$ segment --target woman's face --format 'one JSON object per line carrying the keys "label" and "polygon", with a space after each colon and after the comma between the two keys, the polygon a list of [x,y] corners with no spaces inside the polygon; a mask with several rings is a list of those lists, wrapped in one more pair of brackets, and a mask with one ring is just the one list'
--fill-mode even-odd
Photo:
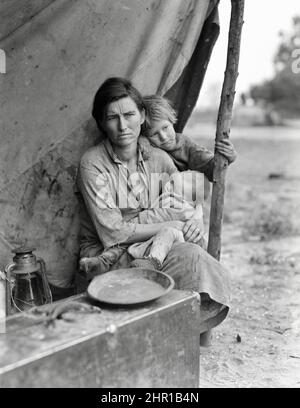
{"label": "woman's face", "polygon": [[144,111],[140,112],[135,102],[129,97],[125,97],[109,104],[108,104],[102,125],[108,137],[113,145],[120,147],[124,147],[136,143],[141,131],[141,126],[145,118]]}

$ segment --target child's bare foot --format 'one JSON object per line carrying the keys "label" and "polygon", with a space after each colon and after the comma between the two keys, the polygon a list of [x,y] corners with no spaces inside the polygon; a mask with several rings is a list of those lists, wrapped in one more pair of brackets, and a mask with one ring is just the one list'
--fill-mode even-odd
{"label": "child's bare foot", "polygon": [[91,257],[89,258],[81,258],[79,262],[79,266],[80,270],[84,271],[88,276],[92,277],[103,273],[104,272],[103,267],[103,261],[97,257]]}

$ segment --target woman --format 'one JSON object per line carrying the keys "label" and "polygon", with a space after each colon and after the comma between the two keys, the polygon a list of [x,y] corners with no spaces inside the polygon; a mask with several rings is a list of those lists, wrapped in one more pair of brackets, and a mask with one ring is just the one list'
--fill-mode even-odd
{"label": "woman", "polygon": [[[145,117],[142,97],[129,81],[121,78],[110,78],[101,85],[95,96],[92,114],[96,121],[99,129],[106,138],[96,146],[89,149],[82,157],[78,175],[78,186],[82,197],[81,218],[80,257],[92,257],[101,255],[104,249],[113,248],[127,248],[130,244],[146,240],[168,227],[175,228],[184,231],[184,227],[190,216],[185,210],[174,209],[174,221],[159,222],[159,214],[164,208],[151,208],[152,183],[153,175],[167,176],[177,171],[172,159],[162,150],[151,146],[146,152],[139,142],[141,130]],[[189,289],[199,292],[201,297],[202,327],[202,332],[226,317],[228,311],[229,293],[229,283],[227,273],[219,263],[195,243],[200,240],[202,232],[196,228],[192,237],[185,235],[187,242],[174,244],[163,264],[162,271],[172,276],[178,289]],[[117,261],[111,265],[110,270],[129,266],[132,259],[125,250]],[[150,211],[152,221],[156,213],[158,222],[146,223]]]}

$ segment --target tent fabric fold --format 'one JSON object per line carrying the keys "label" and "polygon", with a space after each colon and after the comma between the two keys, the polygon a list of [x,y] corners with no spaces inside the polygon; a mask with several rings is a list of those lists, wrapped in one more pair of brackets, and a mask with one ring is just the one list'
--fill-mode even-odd
{"label": "tent fabric fold", "polygon": [[174,103],[179,113],[179,127],[183,128],[196,102],[201,86],[211,51],[218,33],[216,0],[96,0],[77,1],[71,0],[7,0],[0,3],[0,13],[7,18],[0,25],[0,48],[5,51],[7,59],[7,73],[0,75],[0,104],[1,108],[0,127],[1,138],[0,161],[0,267],[6,264],[12,257],[10,249],[24,243],[37,247],[36,254],[45,259],[49,281],[54,285],[66,288],[72,285],[77,264],[78,242],[78,220],[76,196],[72,193],[79,158],[87,148],[96,143],[98,135],[90,114],[93,97],[100,84],[109,76],[123,76],[129,78],[143,94],[157,93],[166,94]]}

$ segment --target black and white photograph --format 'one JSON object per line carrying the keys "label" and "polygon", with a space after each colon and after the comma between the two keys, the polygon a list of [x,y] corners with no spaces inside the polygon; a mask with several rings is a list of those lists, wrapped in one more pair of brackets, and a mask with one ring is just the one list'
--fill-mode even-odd
{"label": "black and white photograph", "polygon": [[58,389],[94,389],[96,403],[126,405],[172,403],[200,404],[202,389],[300,389],[300,0],[57,0],[0,0],[0,388]]}

